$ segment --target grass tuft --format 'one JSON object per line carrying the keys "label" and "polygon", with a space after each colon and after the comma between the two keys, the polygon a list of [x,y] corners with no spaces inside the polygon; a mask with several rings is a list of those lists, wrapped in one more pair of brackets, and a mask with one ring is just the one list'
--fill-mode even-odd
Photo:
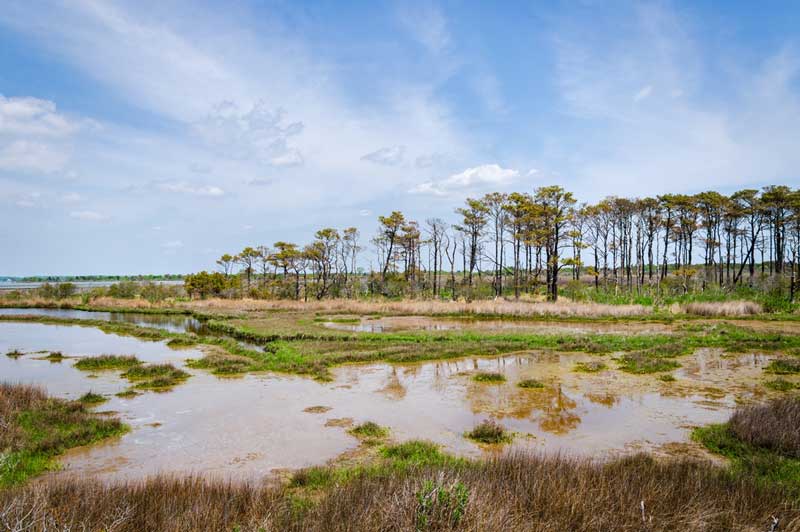
{"label": "grass tuft", "polygon": [[518,382],[517,385],[518,387],[528,389],[541,389],[545,387],[543,383],[535,379],[526,379]]}
{"label": "grass tuft", "polygon": [[599,372],[606,369],[607,365],[603,362],[599,361],[588,361],[586,362],[580,362],[576,363],[574,367],[574,371],[578,372],[589,373],[594,373]]}
{"label": "grass tuft", "polygon": [[82,358],[75,363],[74,367],[80,370],[87,371],[125,370],[138,366],[142,363],[135,356],[129,355],[106,355],[108,354]]}
{"label": "grass tuft", "polygon": [[367,421],[356,426],[348,430],[348,433],[360,439],[380,439],[388,436],[389,432],[388,428],[383,427],[372,421]]}
{"label": "grass tuft", "polygon": [[474,381],[484,383],[502,383],[506,381],[506,377],[502,374],[499,373],[481,372],[474,375],[473,378]]}
{"label": "grass tuft", "polygon": [[514,437],[501,425],[492,419],[487,419],[478,424],[470,431],[465,434],[466,437],[477,442],[487,444],[497,444],[510,443]]}
{"label": "grass tuft", "polygon": [[6,353],[6,356],[10,358],[16,359],[21,357],[24,356],[24,353],[16,349],[13,350]]}
{"label": "grass tuft", "polygon": [[680,364],[670,359],[658,357],[641,352],[634,352],[622,356],[617,360],[619,369],[626,372],[634,374],[644,374],[670,371],[681,366]]}
{"label": "grass tuft", "polygon": [[109,399],[102,395],[94,393],[91,390],[78,399],[78,401],[84,404],[89,405],[95,405],[103,403]]}
{"label": "grass tuft", "polygon": [[800,373],[800,359],[792,358],[779,358],[772,361],[765,369],[767,372],[780,375],[796,374]]}

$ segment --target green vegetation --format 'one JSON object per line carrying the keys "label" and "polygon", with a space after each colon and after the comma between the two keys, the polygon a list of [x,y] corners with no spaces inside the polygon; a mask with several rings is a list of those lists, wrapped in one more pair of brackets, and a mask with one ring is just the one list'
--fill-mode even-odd
{"label": "green vegetation", "polygon": [[21,357],[24,356],[24,353],[16,349],[13,350],[6,353],[6,356],[10,358],[16,359]]}
{"label": "green vegetation", "polygon": [[705,445],[710,450],[729,458],[732,464],[732,471],[737,475],[753,478],[766,485],[777,485],[785,488],[796,496],[800,497],[800,414],[800,397],[786,397],[766,404],[738,408],[727,424],[713,425],[697,429],[693,432],[693,438]]}
{"label": "green vegetation", "polygon": [[794,358],[779,358],[772,361],[765,369],[765,371],[776,374],[781,375],[797,374],[800,373],[800,359]]}
{"label": "green vegetation", "polygon": [[347,431],[348,433],[362,440],[376,440],[384,438],[389,435],[389,431],[387,428],[383,427],[372,421],[367,421],[356,426]]}
{"label": "green vegetation", "polygon": [[61,352],[55,351],[54,352],[50,352],[46,357],[43,358],[52,362],[59,362],[63,361],[66,357]]}
{"label": "green vegetation", "polygon": [[84,404],[89,405],[95,405],[103,403],[109,400],[108,398],[102,395],[94,393],[89,391],[78,399],[78,401]]}
{"label": "green vegetation", "polygon": [[607,365],[601,361],[589,361],[585,362],[580,362],[576,363],[574,367],[574,371],[578,372],[589,373],[594,373],[599,372],[606,369]]}
{"label": "green vegetation", "polygon": [[91,357],[84,357],[77,361],[74,367],[80,370],[87,371],[98,371],[125,370],[141,365],[141,361],[134,356],[130,355],[100,355]]}
{"label": "green vegetation", "polygon": [[674,382],[677,380],[673,375],[669,374],[663,374],[658,377],[660,381],[670,383],[670,382]]}
{"label": "green vegetation", "polygon": [[621,356],[618,360],[618,367],[623,371],[635,374],[642,374],[664,372],[680,367],[680,364],[675,361],[670,359],[657,357],[641,352],[634,352]]}
{"label": "green vegetation", "polygon": [[778,378],[764,382],[764,386],[770,389],[783,392],[792,390],[798,387],[798,385],[792,382],[782,378]]}
{"label": "green vegetation", "polygon": [[57,467],[54,458],[69,448],[89,444],[111,436],[122,434],[127,428],[117,419],[98,416],[88,411],[82,401],[69,401],[47,397],[42,389],[24,385],[0,383],[0,421],[3,425],[0,431],[0,487],[18,484],[43,471]]}
{"label": "green vegetation", "polygon": [[123,398],[132,398],[137,396],[141,394],[132,389],[128,389],[123,391],[114,394],[118,397]]}
{"label": "green vegetation", "polygon": [[186,372],[175,367],[171,364],[152,364],[150,365],[141,365],[132,367],[122,374],[123,378],[135,383],[134,388],[148,390],[167,390],[183,382],[188,379],[190,375]]}
{"label": "green vegetation", "polygon": [[513,435],[507,432],[505,428],[494,420],[488,419],[478,424],[470,431],[464,434],[466,437],[477,442],[485,444],[497,444],[510,443],[513,439]]}
{"label": "green vegetation", "polygon": [[517,385],[518,387],[528,389],[541,389],[545,387],[543,383],[535,379],[525,379],[518,382]]}
{"label": "green vegetation", "polygon": [[506,382],[506,378],[502,373],[483,372],[479,372],[473,376],[473,380],[477,382],[495,384]]}

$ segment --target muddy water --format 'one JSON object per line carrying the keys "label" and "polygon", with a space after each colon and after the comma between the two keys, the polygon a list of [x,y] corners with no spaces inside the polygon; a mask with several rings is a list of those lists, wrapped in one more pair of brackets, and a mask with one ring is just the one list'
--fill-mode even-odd
{"label": "muddy water", "polygon": [[492,319],[468,320],[448,319],[423,316],[390,316],[377,318],[363,317],[353,324],[333,321],[321,322],[327,328],[357,332],[371,332],[375,333],[425,330],[432,331],[465,330],[519,332],[553,334],[643,334],[666,333],[673,331],[671,326],[663,323],[649,322],[627,322],[623,323],[605,322],[573,322],[509,320]]}
{"label": "muddy water", "polygon": [[[592,359],[591,355],[539,353],[493,358],[479,358],[405,365],[377,364],[336,368],[333,383],[319,383],[299,376],[251,375],[236,379],[222,379],[194,370],[192,378],[169,393],[148,393],[129,399],[113,397],[98,409],[116,411],[134,429],[118,440],[69,453],[63,460],[65,474],[89,475],[107,479],[137,478],[158,472],[186,473],[193,472],[239,478],[259,478],[281,469],[321,464],[357,447],[358,442],[346,433],[346,424],[372,420],[391,428],[394,440],[424,438],[442,444],[447,451],[473,456],[494,452],[464,439],[462,434],[487,417],[493,417],[518,434],[511,448],[556,451],[604,457],[637,449],[652,449],[670,442],[687,441],[690,426],[725,420],[738,400],[756,397],[766,356],[749,354],[726,358],[716,351],[705,350],[684,358],[675,383],[661,383],[652,376],[632,377],[613,370],[592,375],[572,372],[575,362]],[[84,356],[105,353],[134,354],[149,361],[173,361],[201,355],[197,350],[172,351],[163,343],[109,335],[90,328],[21,323],[0,323],[0,354],[15,348],[26,351],[59,350],[66,355]],[[32,353],[16,360],[0,355],[0,375],[3,380],[39,383],[58,396],[75,397],[91,389],[109,395],[128,386],[114,373],[105,373],[93,379],[72,367],[72,359],[54,365]],[[501,385],[479,384],[471,378],[475,371],[499,371],[509,380]],[[517,381],[533,377],[547,384],[541,391],[517,388]],[[303,411],[314,406],[322,407],[315,413]]]}

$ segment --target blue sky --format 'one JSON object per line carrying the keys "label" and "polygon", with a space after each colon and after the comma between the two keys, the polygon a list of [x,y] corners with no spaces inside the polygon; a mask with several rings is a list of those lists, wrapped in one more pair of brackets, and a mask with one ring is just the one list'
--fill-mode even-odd
{"label": "blue sky", "polygon": [[453,220],[453,209],[466,198],[494,190],[523,191],[555,183],[575,192],[580,201],[594,201],[607,195],[645,196],[667,192],[730,191],[769,184],[800,186],[800,4],[792,1],[623,2],[591,0],[567,2],[201,2],[195,1],[5,0],[0,19],[0,275],[187,272],[210,267],[221,253],[283,239],[306,243],[317,228],[358,226],[365,243],[375,230],[375,217],[398,208],[417,220],[435,216]]}

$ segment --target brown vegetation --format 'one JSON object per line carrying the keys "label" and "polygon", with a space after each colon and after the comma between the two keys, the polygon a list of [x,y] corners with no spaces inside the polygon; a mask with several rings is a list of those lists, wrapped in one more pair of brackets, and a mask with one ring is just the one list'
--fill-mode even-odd
{"label": "brown vegetation", "polygon": [[[302,490],[189,478],[156,477],[141,483],[106,484],[65,478],[0,492],[0,520],[11,529],[54,530],[112,530],[116,532],[220,530],[344,531],[377,530],[391,531],[418,530],[423,516],[426,530],[457,530],[480,531],[523,530],[594,532],[639,532],[646,531],[719,532],[768,530],[771,515],[779,517],[781,532],[800,531],[800,511],[786,500],[782,492],[731,476],[719,468],[687,461],[659,462],[641,455],[603,465],[584,460],[513,455],[483,462],[451,467],[424,466],[356,474],[351,480],[328,487],[317,499],[306,499]],[[432,498],[433,506],[424,504],[424,495],[430,491],[450,491],[458,485],[465,498],[458,514],[447,496]]]}
{"label": "brown vegetation", "polygon": [[775,400],[767,404],[744,407],[737,410],[731,418],[729,424],[730,429],[739,440],[755,446],[768,449],[795,458],[800,458],[800,397],[787,397]]}
{"label": "brown vegetation", "polygon": [[683,305],[682,309],[684,313],[691,315],[710,317],[735,317],[755,315],[763,313],[763,307],[758,303],[751,301],[726,301],[724,302],[694,302]]}

